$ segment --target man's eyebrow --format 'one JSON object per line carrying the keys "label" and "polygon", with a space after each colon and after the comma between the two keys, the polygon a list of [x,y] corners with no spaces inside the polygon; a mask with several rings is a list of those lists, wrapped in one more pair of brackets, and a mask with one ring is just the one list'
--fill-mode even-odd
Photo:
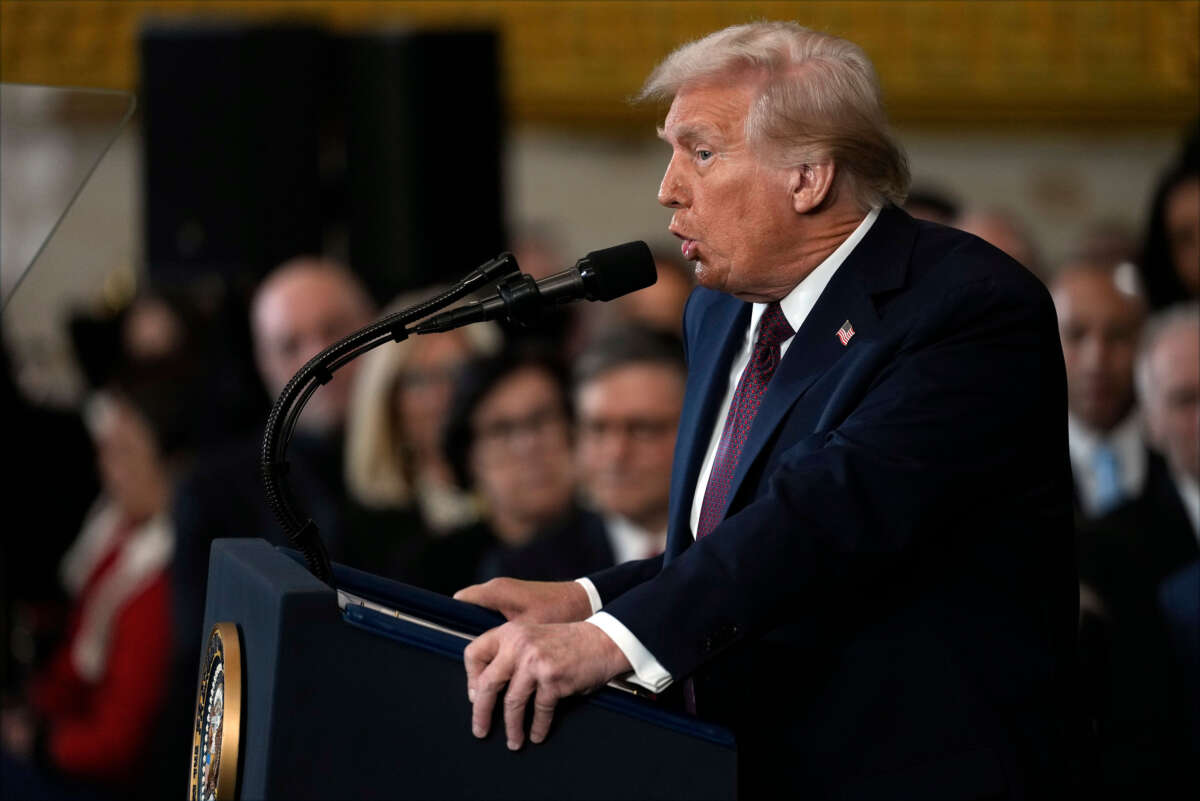
{"label": "man's eyebrow", "polygon": [[[673,128],[671,134],[675,140],[682,144],[687,144],[699,141],[716,144],[723,141],[719,131],[712,126],[694,123],[684,123]],[[658,126],[656,130],[657,137],[665,141],[671,141],[664,127]]]}

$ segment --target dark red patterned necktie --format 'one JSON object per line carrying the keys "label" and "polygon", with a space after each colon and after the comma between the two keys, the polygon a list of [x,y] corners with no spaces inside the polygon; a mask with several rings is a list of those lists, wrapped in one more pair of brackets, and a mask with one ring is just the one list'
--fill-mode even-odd
{"label": "dark red patterned necktie", "polygon": [[758,337],[748,363],[741,376],[727,414],[703,500],[696,533],[697,540],[710,533],[721,520],[741,452],[770,380],[781,359],[781,343],[794,334],[777,301],[768,305],[760,321]]}
{"label": "dark red patterned necktie", "polygon": [[[778,303],[774,302],[768,305],[760,321],[758,337],[749,361],[740,378],[727,414],[703,500],[696,533],[698,539],[710,533],[721,520],[741,451],[770,380],[781,359],[781,343],[794,334]],[[697,714],[695,686],[690,676],[683,683],[685,707],[690,714]]]}

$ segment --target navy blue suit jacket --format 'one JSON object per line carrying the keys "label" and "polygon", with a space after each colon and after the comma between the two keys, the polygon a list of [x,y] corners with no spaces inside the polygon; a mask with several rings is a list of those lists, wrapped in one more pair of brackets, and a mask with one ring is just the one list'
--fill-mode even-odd
{"label": "navy blue suit jacket", "polygon": [[[694,678],[699,716],[730,725],[739,739],[739,782],[747,795],[787,788],[813,796],[920,797],[1019,797],[1053,790],[1061,769],[1067,682],[1072,680],[1078,595],[1073,557],[1072,488],[1067,447],[1065,375],[1053,306],[1046,290],[1028,271],[981,239],[886,208],[834,276],[789,347],[763,398],[738,464],[724,521],[699,543],[688,526],[693,493],[732,363],[749,323],[750,304],[701,288],[690,297],[684,320],[689,376],[675,455],[667,552],[658,559],[627,563],[591,576],[608,611],[629,628],[676,679]],[[845,346],[835,334],[848,319],[856,333]]]}

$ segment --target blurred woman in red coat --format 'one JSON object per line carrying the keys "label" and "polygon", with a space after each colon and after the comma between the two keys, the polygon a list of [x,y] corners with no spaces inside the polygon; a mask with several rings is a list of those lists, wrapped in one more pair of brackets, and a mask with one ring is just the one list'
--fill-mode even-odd
{"label": "blurred woman in red coat", "polygon": [[41,671],[32,677],[23,703],[3,712],[4,781],[15,797],[114,795],[124,797],[135,794],[143,775],[154,772],[145,760],[166,691],[171,630],[168,572],[174,541],[167,509],[185,417],[182,399],[188,384],[162,365],[143,366],[124,375],[88,401],[87,424],[97,450],[102,489],[80,533],[61,563],[60,576],[73,601],[65,639]]}

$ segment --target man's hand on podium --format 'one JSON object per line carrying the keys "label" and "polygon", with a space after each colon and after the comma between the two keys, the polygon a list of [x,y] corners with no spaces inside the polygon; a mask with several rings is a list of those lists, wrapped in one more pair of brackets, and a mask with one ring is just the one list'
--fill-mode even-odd
{"label": "man's hand on podium", "polygon": [[468,696],[473,705],[472,730],[477,737],[487,737],[497,696],[504,690],[504,716],[508,748],[515,750],[523,745],[525,708],[531,699],[535,705],[529,740],[538,744],[547,736],[557,701],[569,695],[594,690],[615,677],[632,670],[627,659],[608,636],[597,627],[583,621],[593,613],[586,590],[576,581],[546,582],[499,578],[458,591],[453,598],[498,610],[511,621],[480,636],[465,649],[464,658],[468,681]]}
{"label": "man's hand on podium", "polygon": [[574,581],[547,582],[543,581],[528,581],[509,578],[497,578],[484,583],[467,587],[454,594],[455,599],[494,609],[504,615],[508,620],[535,623],[561,623],[581,621],[593,614],[587,593],[579,583]]}
{"label": "man's hand on podium", "polygon": [[[497,697],[507,684],[503,704],[507,744],[511,750],[518,750],[524,742],[524,722],[526,706],[532,698],[534,710],[529,736],[532,743],[540,743],[548,733],[557,701],[567,696],[594,690],[613,678],[631,670],[629,661],[611,639],[599,628],[587,622],[535,623],[514,620],[483,634],[467,646],[464,656],[468,682],[468,697],[473,705],[472,730],[476,737],[483,738],[488,734]],[[585,597],[583,602],[590,613],[590,605]]]}

